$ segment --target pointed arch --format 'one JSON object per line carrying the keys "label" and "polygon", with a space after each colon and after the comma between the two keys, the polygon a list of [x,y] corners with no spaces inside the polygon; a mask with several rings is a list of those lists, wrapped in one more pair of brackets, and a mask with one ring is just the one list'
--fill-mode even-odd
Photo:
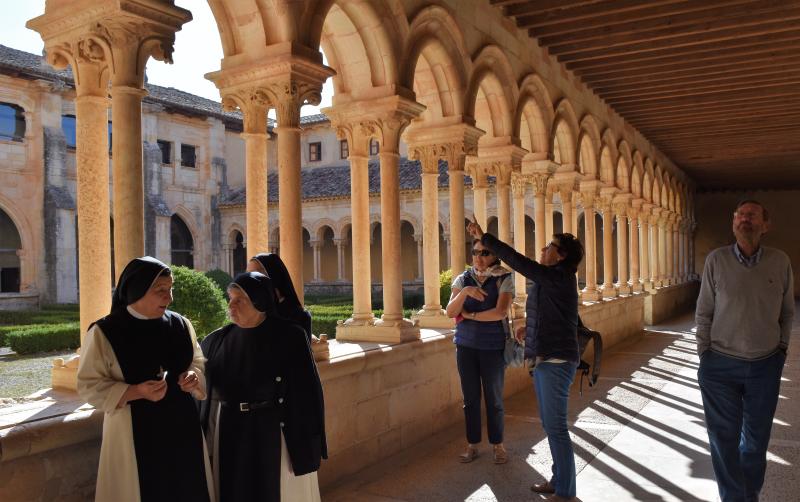
{"label": "pointed arch", "polygon": [[551,156],[557,163],[564,164],[577,165],[577,156],[579,125],[574,109],[571,104],[566,98],[562,98],[556,105],[553,123],[551,130]]}
{"label": "pointed arch", "polygon": [[596,179],[598,176],[598,165],[600,158],[600,153],[601,137],[597,123],[593,116],[586,114],[581,121],[580,126],[580,133],[578,145],[579,162],[580,172],[585,175],[588,179]]}
{"label": "pointed arch", "polygon": [[[488,133],[482,138],[512,136],[514,128],[512,123],[514,111],[514,106],[518,98],[518,91],[512,67],[504,51],[495,45],[487,45],[482,48],[474,59],[465,101],[466,105],[465,115],[476,120],[476,125]],[[481,117],[479,112],[482,107],[480,102],[485,100],[485,112],[488,117]],[[491,127],[480,123],[489,119]]]}
{"label": "pointed arch", "polygon": [[519,85],[520,95],[516,108],[513,122],[514,126],[513,136],[520,138],[522,147],[531,152],[542,153],[550,155],[550,127],[552,126],[554,113],[548,91],[544,83],[538,75],[531,73],[526,76]]}

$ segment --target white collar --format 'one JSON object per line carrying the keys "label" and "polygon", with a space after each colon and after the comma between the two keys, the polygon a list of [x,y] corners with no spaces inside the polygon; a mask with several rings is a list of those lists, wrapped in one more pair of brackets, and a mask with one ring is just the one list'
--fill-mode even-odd
{"label": "white collar", "polygon": [[147,317],[142,314],[138,312],[130,305],[126,306],[127,310],[134,318],[144,320],[148,319]]}

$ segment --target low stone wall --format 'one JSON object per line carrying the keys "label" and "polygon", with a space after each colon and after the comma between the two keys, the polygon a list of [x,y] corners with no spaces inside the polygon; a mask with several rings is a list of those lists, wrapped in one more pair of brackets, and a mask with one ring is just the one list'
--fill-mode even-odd
{"label": "low stone wall", "polygon": [[0,310],[12,311],[19,310],[38,310],[40,305],[39,297],[38,293],[0,293]]}
{"label": "low stone wall", "polygon": [[[451,333],[423,329],[420,340],[391,346],[366,343],[359,344],[330,342],[331,360],[317,363],[325,390],[327,434],[330,458],[324,462],[319,474],[322,487],[329,486],[337,481],[449,427],[463,428],[462,399]],[[78,407],[78,403],[70,408],[78,411],[43,419],[37,413],[31,423],[23,423],[0,429],[0,501],[91,500],[98,456],[101,414]],[[634,295],[581,306],[581,315],[586,325],[602,333],[605,349],[642,333],[645,295]],[[506,374],[505,394],[509,396],[530,387],[530,379],[525,369],[509,369]]]}
{"label": "low stone wall", "polygon": [[647,296],[645,300],[644,317],[645,324],[650,325],[657,324],[671,317],[694,309],[699,291],[700,281],[690,281],[685,283],[659,288]]}

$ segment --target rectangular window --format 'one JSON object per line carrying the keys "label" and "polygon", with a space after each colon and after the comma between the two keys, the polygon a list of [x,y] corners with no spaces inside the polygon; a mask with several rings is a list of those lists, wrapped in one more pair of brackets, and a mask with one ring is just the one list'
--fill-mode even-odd
{"label": "rectangular window", "polygon": [[171,165],[173,163],[172,156],[172,143],[168,141],[162,140],[157,140],[157,143],[161,152],[161,164]]}
{"label": "rectangular window", "polygon": [[370,156],[378,155],[380,150],[378,141],[374,139],[371,139],[370,142],[369,148],[369,152]]}
{"label": "rectangular window", "polygon": [[24,110],[19,106],[7,103],[0,103],[0,138],[5,139],[9,139],[15,141],[22,141],[25,134],[25,123]]}
{"label": "rectangular window", "polygon": [[309,161],[321,161],[321,142],[315,142],[313,143],[309,143]]}
{"label": "rectangular window", "polygon": [[190,167],[194,168],[196,161],[196,147],[192,145],[181,144],[181,166],[186,167]]}
{"label": "rectangular window", "polygon": [[349,157],[349,146],[347,141],[346,139],[344,140],[340,140],[340,159],[348,159]]}

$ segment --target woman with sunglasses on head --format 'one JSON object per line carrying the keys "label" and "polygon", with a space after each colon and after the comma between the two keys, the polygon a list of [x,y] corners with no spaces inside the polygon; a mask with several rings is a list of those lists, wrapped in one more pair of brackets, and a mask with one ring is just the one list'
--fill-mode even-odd
{"label": "woman with sunglasses on head", "polygon": [[467,447],[458,459],[463,463],[472,462],[478,455],[477,445],[481,442],[481,391],[483,390],[486,409],[488,438],[493,447],[493,457],[496,464],[507,463],[507,453],[503,445],[504,419],[503,394],[505,365],[504,348],[509,328],[507,316],[514,293],[514,288],[511,273],[500,265],[494,253],[477,240],[473,242],[472,255],[473,266],[457,277],[452,284],[452,294],[446,310],[449,317],[456,318],[455,338],[457,365],[461,382],[466,426]]}
{"label": "woman with sunglasses on head", "polygon": [[148,256],[132,260],[123,270],[113,295],[111,313],[91,325],[84,340],[77,377],[77,390],[83,399],[105,413],[95,496],[96,501],[183,501],[190,502],[214,500],[211,473],[195,401],[205,399],[204,359],[191,324],[185,317],[166,309],[172,301],[173,280],[169,266]]}
{"label": "woman with sunglasses on head", "polygon": [[576,272],[585,250],[579,240],[569,233],[554,234],[551,242],[541,250],[538,262],[521,254],[489,233],[485,233],[474,219],[467,227],[469,234],[494,253],[514,270],[532,281],[527,291],[526,312],[526,326],[518,330],[517,338],[525,337],[525,358],[535,360],[533,376],[541,421],[547,436],[553,462],[551,479],[546,482],[534,484],[530,489],[536,493],[552,494],[547,500],[562,502],[576,500],[576,472],[572,445],[568,430],[567,415],[569,392],[579,361],[577,329],[579,323]]}
{"label": "woman with sunglasses on head", "polygon": [[312,336],[311,327],[311,315],[300,302],[287,268],[278,255],[274,253],[260,253],[249,260],[246,271],[263,273],[271,279],[274,289],[278,315],[296,323],[305,331],[306,336],[310,341]]}

